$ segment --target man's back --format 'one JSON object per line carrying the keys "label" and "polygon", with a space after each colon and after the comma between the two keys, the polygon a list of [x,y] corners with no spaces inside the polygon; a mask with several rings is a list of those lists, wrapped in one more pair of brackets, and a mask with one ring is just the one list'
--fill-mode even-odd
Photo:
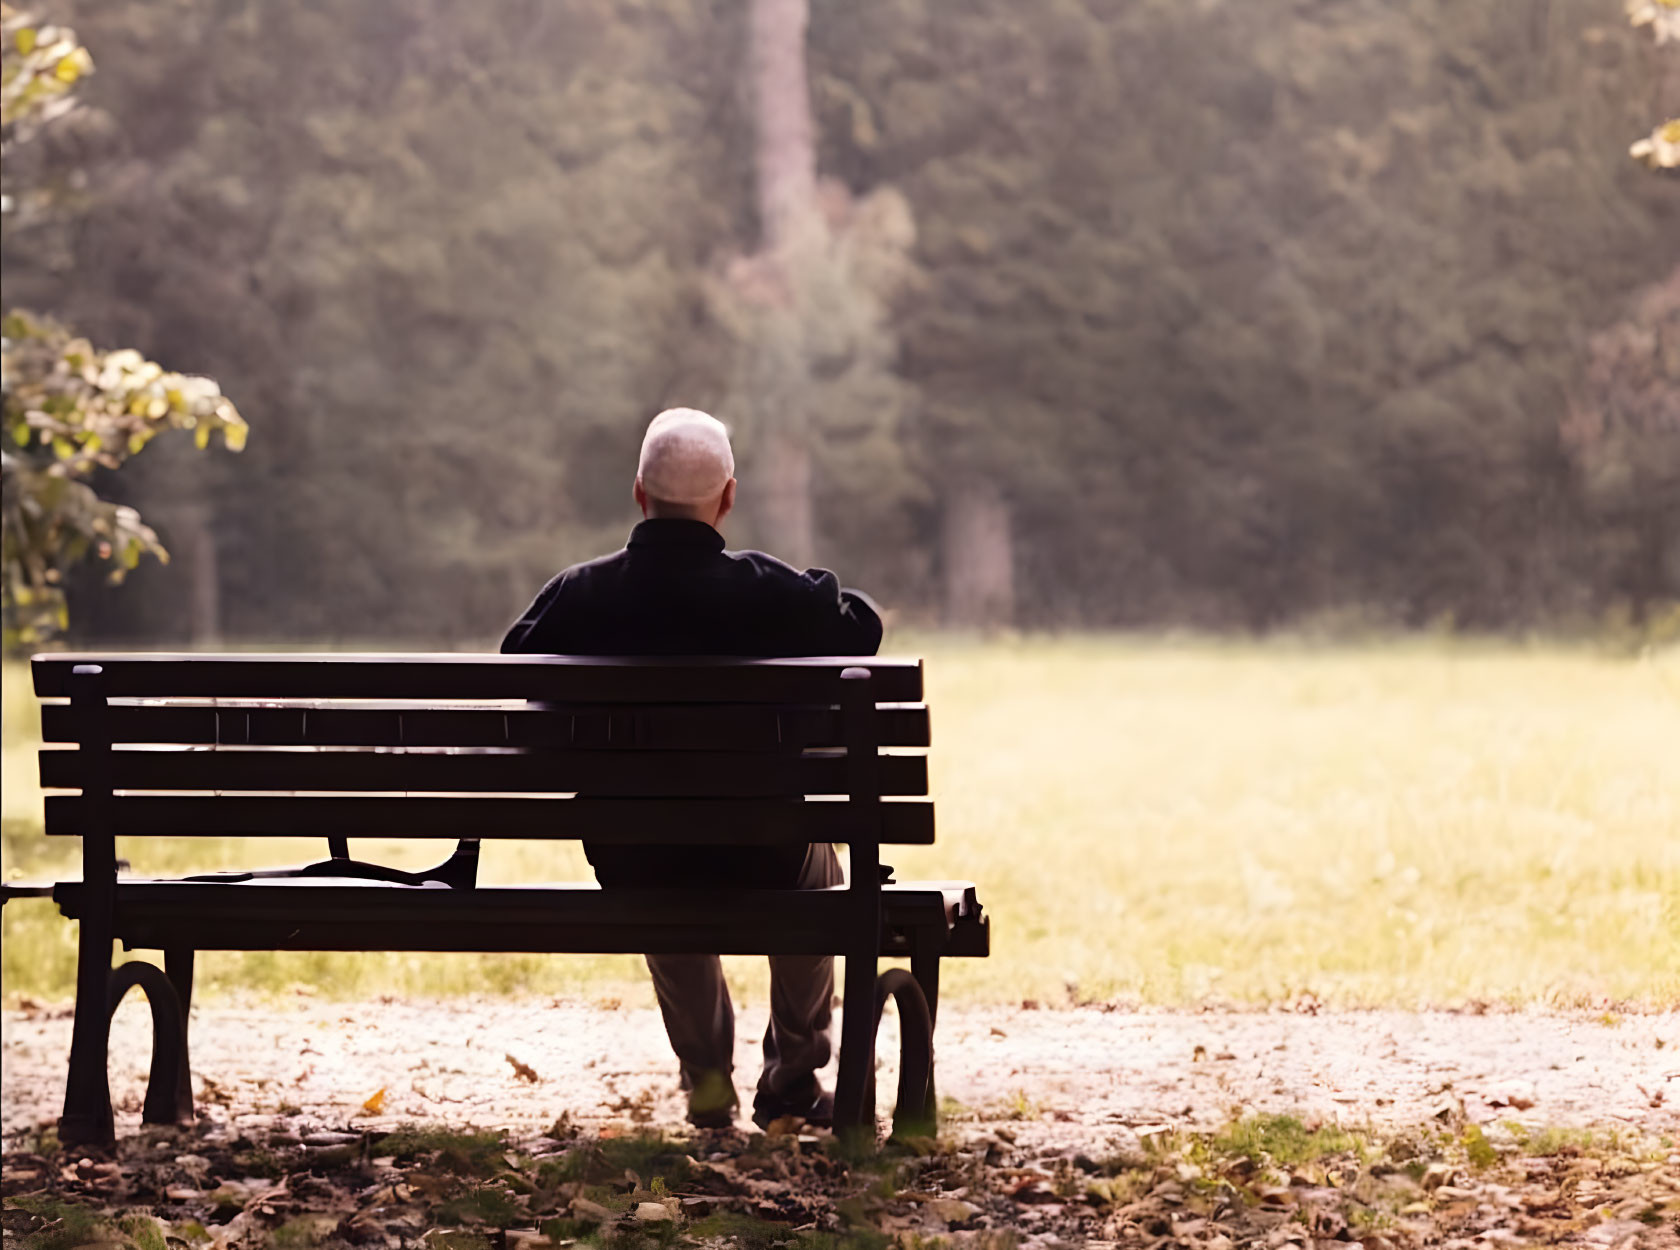
{"label": "man's back", "polygon": [[[880,618],[865,596],[841,589],[833,574],[818,569],[803,574],[761,552],[725,552],[723,535],[704,521],[663,517],[638,523],[625,550],[567,569],[549,582],[503,640],[503,653],[775,657],[875,654],[883,634]],[[586,845],[586,852],[603,885],[650,885],[704,880],[768,888],[792,886],[806,860],[804,847],[698,851],[678,846],[627,848]]]}
{"label": "man's back", "polygon": [[662,517],[639,522],[624,550],[569,568],[548,583],[501,643],[502,652],[622,655],[716,655],[771,658],[810,655],[873,655],[881,642],[882,624],[871,603],[858,592],[842,590],[833,574],[818,569],[803,574],[761,552],[725,552],[723,535],[703,521]]}

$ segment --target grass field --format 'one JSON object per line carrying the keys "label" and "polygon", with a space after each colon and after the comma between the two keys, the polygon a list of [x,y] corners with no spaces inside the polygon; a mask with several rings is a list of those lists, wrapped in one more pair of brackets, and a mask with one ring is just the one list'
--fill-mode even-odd
{"label": "grass field", "polygon": [[[891,853],[901,878],[962,876],[976,880],[993,917],[993,958],[950,965],[948,991],[970,1000],[1280,1003],[1311,994],[1328,1004],[1401,1006],[1479,1002],[1670,1005],[1680,1001],[1680,650],[1630,660],[1569,648],[1424,641],[1341,648],[1087,637],[990,642],[931,637],[897,641],[894,652],[927,655],[939,845]],[[638,959],[600,957],[210,954],[200,959],[205,988],[314,986],[322,992],[552,992],[651,1001]],[[7,875],[48,873],[73,863],[72,849],[45,846],[33,777],[34,711],[21,667],[5,669],[4,864]],[[73,928],[42,902],[5,908],[4,991],[8,995],[65,996],[73,979]],[[224,841],[121,847],[139,873],[318,858],[319,841],[260,846]],[[587,877],[577,847],[487,843],[484,876],[493,882]],[[355,842],[352,853],[416,866],[440,850]],[[731,977],[748,999],[763,998],[762,960],[732,960]]]}

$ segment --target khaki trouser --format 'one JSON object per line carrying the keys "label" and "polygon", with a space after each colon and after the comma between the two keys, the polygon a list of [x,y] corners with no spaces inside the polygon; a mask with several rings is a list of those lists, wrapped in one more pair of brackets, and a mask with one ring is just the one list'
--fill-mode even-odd
{"label": "khaki trouser", "polygon": [[[798,1097],[815,1091],[816,1071],[828,1063],[832,1054],[831,1005],[834,989],[833,956],[769,956],[771,973],[770,1022],[763,1041],[764,1065],[757,1088],[772,1097]],[[718,955],[652,954],[646,956],[668,1035],[680,1065],[683,1089],[692,1088],[703,1072],[714,1071],[729,1075],[733,1068],[734,1012]],[[843,875],[833,845],[813,842],[795,889],[815,889],[843,884]]]}

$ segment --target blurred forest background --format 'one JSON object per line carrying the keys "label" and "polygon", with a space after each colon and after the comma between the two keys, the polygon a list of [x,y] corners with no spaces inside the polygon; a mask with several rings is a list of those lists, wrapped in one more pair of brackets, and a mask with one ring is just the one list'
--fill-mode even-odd
{"label": "blurred forest background", "polygon": [[875,0],[812,0],[804,39],[811,122],[807,219],[778,207],[773,144],[804,141],[762,123],[774,40],[736,0],[358,0],[127,0],[36,6],[73,26],[97,63],[77,109],[9,156],[10,175],[55,187],[55,211],[6,225],[4,302],[59,317],[89,339],[215,378],[252,425],[243,456],[164,439],[99,488],[139,507],[175,555],[109,592],[92,570],[73,581],[75,635],[135,642],[491,642],[554,569],[619,545],[634,517],[629,482],[645,421],[673,403],[709,408],[736,428],[744,504],[730,541],[832,566],[914,622],[1261,630],[1313,621],[1483,629],[1572,628],[1623,613],[1645,618],[1680,596],[1680,183],[1628,160],[1628,143],[1680,109],[1680,57],[1630,26],[1619,0]]}

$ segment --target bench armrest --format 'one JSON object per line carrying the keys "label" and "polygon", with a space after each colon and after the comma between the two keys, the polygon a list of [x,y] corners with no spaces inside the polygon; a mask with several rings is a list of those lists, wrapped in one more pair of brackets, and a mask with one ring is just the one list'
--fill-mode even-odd
{"label": "bench armrest", "polygon": [[16,881],[0,884],[0,906],[16,898],[51,897],[58,882],[34,882]]}

